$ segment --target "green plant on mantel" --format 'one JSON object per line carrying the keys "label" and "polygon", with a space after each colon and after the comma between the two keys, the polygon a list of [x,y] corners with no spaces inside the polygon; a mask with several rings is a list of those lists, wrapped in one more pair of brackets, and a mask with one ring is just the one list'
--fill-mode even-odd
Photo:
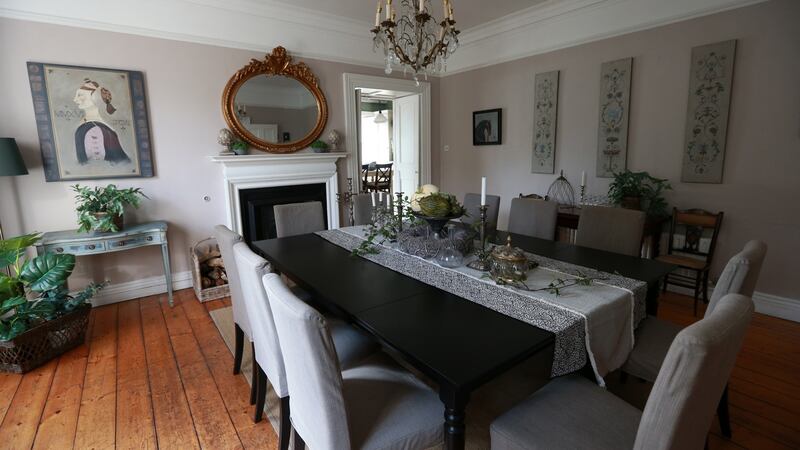
{"label": "green plant on mantel", "polygon": [[124,212],[125,207],[129,205],[138,208],[142,198],[149,198],[138,188],[119,189],[114,183],[104,187],[96,187],[92,188],[76,184],[71,188],[77,194],[75,198],[77,205],[76,210],[78,214],[79,231],[85,232],[89,231],[112,232],[119,231],[119,222]]}
{"label": "green plant on mantel", "polygon": [[62,254],[48,253],[29,259],[25,258],[26,249],[39,241],[41,234],[34,233],[0,241],[0,268],[10,268],[10,275],[0,272],[0,340],[9,340],[45,321],[52,320],[73,310],[85,303],[99,290],[106,285],[92,283],[76,295],[70,295],[66,286],[66,281],[73,271],[75,264],[75,256],[71,254]]}
{"label": "green plant on mantel", "polygon": [[653,177],[647,171],[637,172],[626,170],[614,174],[614,178],[609,187],[608,197],[613,204],[633,209],[639,209],[645,211],[648,216],[655,217],[662,217],[668,215],[667,208],[667,203],[663,196],[664,191],[672,189],[668,180]]}

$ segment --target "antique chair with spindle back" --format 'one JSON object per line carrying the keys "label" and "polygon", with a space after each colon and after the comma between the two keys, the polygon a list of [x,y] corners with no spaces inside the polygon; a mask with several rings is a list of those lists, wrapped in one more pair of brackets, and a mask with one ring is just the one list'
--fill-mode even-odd
{"label": "antique chair with spindle back", "polygon": [[[693,289],[694,307],[694,315],[697,316],[697,303],[701,293],[704,302],[708,304],[708,278],[716,243],[724,213],[720,212],[716,214],[700,209],[679,210],[673,207],[673,211],[668,244],[668,255],[658,256],[658,260],[679,266],[685,273],[671,273],[665,279],[663,289],[666,290],[668,284],[689,288]],[[682,234],[684,237],[682,245],[676,246],[676,236]],[[707,250],[702,250],[702,244],[705,238],[709,239]]]}
{"label": "antique chair with spindle back", "polygon": [[373,163],[362,165],[362,190],[365,192],[375,192],[382,191],[390,193],[392,192],[392,173],[393,163],[379,164],[373,162]]}

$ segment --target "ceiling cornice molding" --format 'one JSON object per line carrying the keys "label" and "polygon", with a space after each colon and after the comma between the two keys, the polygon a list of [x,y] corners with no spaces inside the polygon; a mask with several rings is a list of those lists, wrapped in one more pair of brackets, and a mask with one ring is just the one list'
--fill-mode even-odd
{"label": "ceiling cornice molding", "polygon": [[[61,0],[3,0],[0,10],[0,17],[47,23],[264,52],[268,52],[278,45],[286,46],[296,56],[373,67],[383,67],[382,54],[373,51],[369,23],[270,0],[138,0],[135,8],[111,0],[83,0],[79,9],[73,3]],[[448,71],[445,76],[697,17],[766,1],[760,0],[552,0],[462,31],[460,48],[448,62]]]}
{"label": "ceiling cornice molding", "polygon": [[463,31],[460,47],[448,63],[448,71],[445,76],[604,39],[763,2],[768,0],[565,0],[561,2],[539,4],[522,11]]}

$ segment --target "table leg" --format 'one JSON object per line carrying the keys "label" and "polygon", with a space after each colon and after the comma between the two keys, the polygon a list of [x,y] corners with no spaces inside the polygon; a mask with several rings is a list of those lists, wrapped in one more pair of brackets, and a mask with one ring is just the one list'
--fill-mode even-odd
{"label": "table leg", "polygon": [[665,282],[661,279],[661,282],[654,283],[648,286],[646,297],[646,309],[647,315],[653,316],[657,316],[658,310],[658,305],[661,288],[661,283]]}
{"label": "table leg", "polygon": [[463,450],[465,447],[465,411],[469,398],[469,394],[455,389],[440,387],[440,399],[445,404],[444,419],[444,437],[446,450]]}
{"label": "table leg", "polygon": [[173,300],[173,286],[171,270],[169,252],[168,245],[165,241],[161,246],[165,278],[167,286],[168,300],[171,307],[174,305]]}

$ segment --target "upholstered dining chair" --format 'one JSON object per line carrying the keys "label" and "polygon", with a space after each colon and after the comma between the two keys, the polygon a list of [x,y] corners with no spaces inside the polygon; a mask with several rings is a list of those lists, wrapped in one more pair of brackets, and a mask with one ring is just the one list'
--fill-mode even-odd
{"label": "upholstered dining chair", "polygon": [[520,234],[554,241],[558,214],[558,204],[555,202],[530,198],[512,198],[509,216],[508,231],[512,233]]}
{"label": "upholstered dining chair", "polygon": [[[675,337],[681,330],[680,326],[648,315],[637,328],[635,338],[635,345],[622,369],[623,378],[628,374],[651,382],[655,381],[660,369],[666,358],[669,348]],[[726,265],[716,284],[704,317],[709,317],[723,296],[734,293],[752,297],[758,280],[761,268],[767,252],[767,246],[763,241],[753,240],[746,244],[742,251],[731,258]],[[731,431],[728,408],[727,386],[718,404],[718,417],[722,434],[727,437],[731,437]]]}
{"label": "upholstered dining chair", "polygon": [[578,374],[553,380],[527,399],[499,417],[491,424],[491,446],[493,450],[516,449],[627,449],[645,450],[702,449],[713,418],[715,407],[732,370],[753,313],[752,298],[737,294],[730,294],[721,299],[709,317],[682,330],[673,342],[647,401],[643,412]]}
{"label": "upholstered dining chair", "polygon": [[[373,193],[361,193],[353,195],[351,200],[353,203],[353,209],[354,225],[366,225],[371,223],[373,210],[372,203],[372,197]],[[391,208],[392,204],[392,196],[384,192],[380,196],[376,192],[375,196],[376,205],[382,202],[384,206]]]}
{"label": "upholstered dining chair", "polygon": [[637,257],[641,255],[641,244],[645,220],[645,212],[635,210],[601,206],[591,206],[585,205],[581,209],[575,244],[579,246],[588,247]]}
{"label": "upholstered dining chair", "polygon": [[[253,365],[256,369],[256,376],[252,381],[257,393],[254,421],[258,423],[261,419],[267,392],[267,380],[271,383],[277,395],[281,399],[280,404],[279,444],[281,449],[288,449],[289,429],[289,405],[284,358],[275,325],[275,321],[270,303],[262,283],[262,277],[272,271],[269,263],[251,250],[245,243],[236,243],[233,248],[236,266],[241,277],[241,282],[247,311],[253,325],[254,358]],[[330,319],[332,339],[338,350],[339,364],[343,367],[349,367],[378,350],[377,344],[371,339],[340,320]],[[297,291],[288,290],[297,299]]]}
{"label": "upholstered dining chair", "polygon": [[[480,193],[465,193],[463,206],[464,206],[467,214],[461,218],[461,222],[470,225],[480,221]],[[488,227],[492,230],[496,230],[498,220],[501,197],[494,195],[486,195],[487,211],[487,219]]]}
{"label": "upholstered dining chair", "polygon": [[295,448],[332,449],[424,449],[441,444],[443,440],[443,407],[435,392],[383,354],[373,355],[350,369],[341,370],[337,358],[339,347],[331,337],[329,321],[310,306],[296,298],[275,274],[267,274],[262,279],[272,306],[285,363],[288,384],[291,419],[294,430]]}
{"label": "upholstered dining chair", "polygon": [[276,229],[276,234],[278,238],[310,233],[325,230],[326,227],[325,222],[323,206],[321,202],[317,201],[306,202],[278,205],[273,206]]}
{"label": "upholstered dining chair", "polygon": [[[227,275],[235,330],[234,361],[233,373],[237,374],[241,372],[241,367],[245,335],[252,344],[252,333],[244,301],[240,279],[234,259],[233,248],[235,244],[243,241],[242,236],[232,231],[224,225],[216,225],[214,229],[214,235],[220,250]],[[255,388],[251,388],[250,404],[255,403]]]}

